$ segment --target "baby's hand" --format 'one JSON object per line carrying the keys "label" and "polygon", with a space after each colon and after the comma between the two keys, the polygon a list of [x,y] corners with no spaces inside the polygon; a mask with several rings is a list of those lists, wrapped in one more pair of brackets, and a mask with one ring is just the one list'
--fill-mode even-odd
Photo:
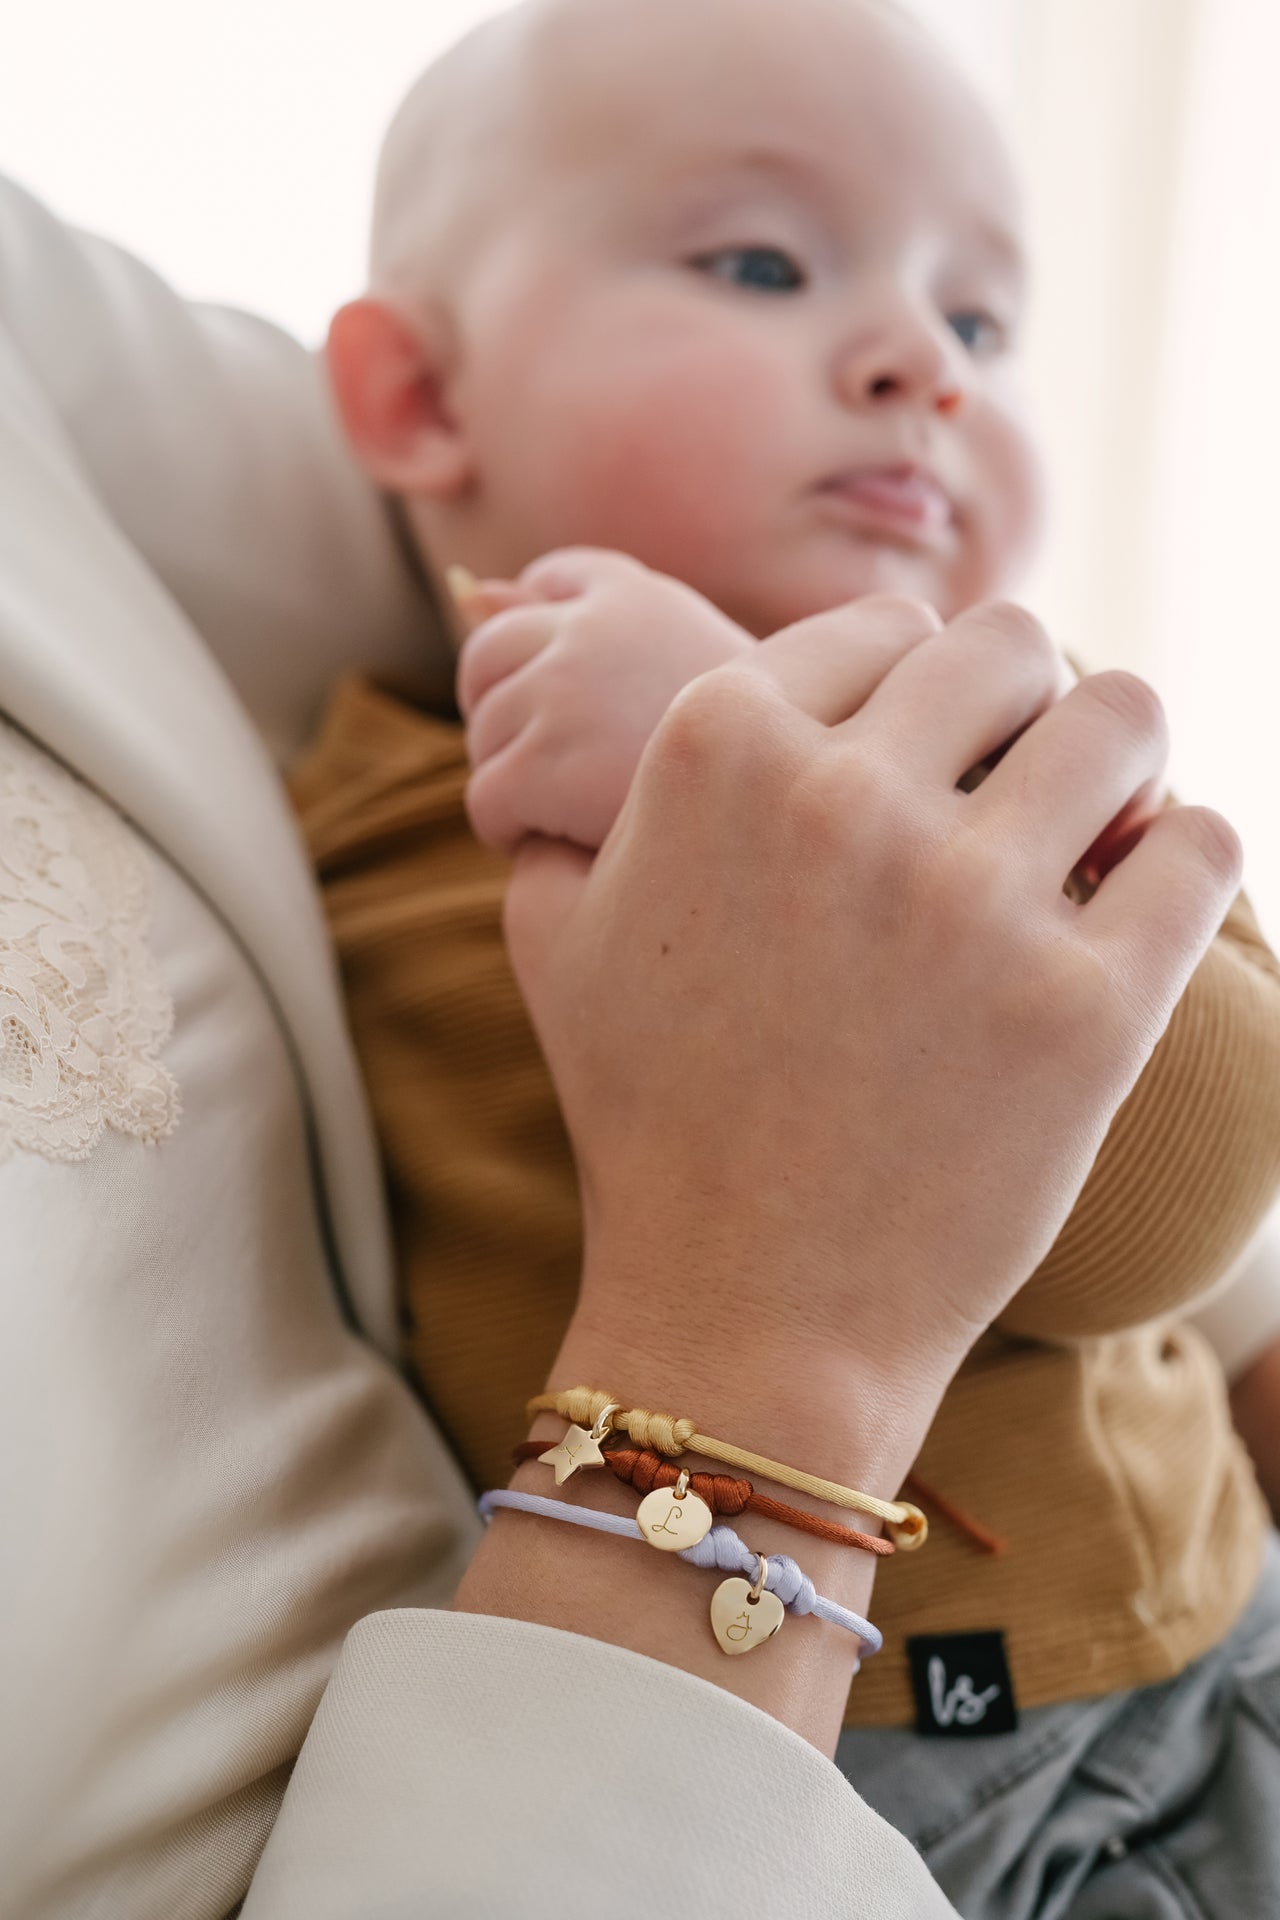
{"label": "baby's hand", "polygon": [[530,833],[566,840],[592,851],[599,848],[620,811],[645,745],[677,693],[695,677],[753,650],[752,638],[692,589],[619,553],[583,548],[557,551],[530,565],[514,583],[483,583],[476,607],[503,606],[469,636],[460,655],[457,688],[473,770],[466,803],[472,826],[481,841],[508,852]]}

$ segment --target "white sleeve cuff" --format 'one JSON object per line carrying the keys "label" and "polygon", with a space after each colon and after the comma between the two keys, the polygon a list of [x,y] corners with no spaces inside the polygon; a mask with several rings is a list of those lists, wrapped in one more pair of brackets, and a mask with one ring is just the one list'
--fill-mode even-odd
{"label": "white sleeve cuff", "polygon": [[243,1920],[349,1920],[352,1914],[495,1920],[646,1920],[663,1913],[718,1920],[804,1915],[806,1920],[955,1920],[954,1912],[909,1844],[866,1806],[832,1762],[780,1722],[709,1682],[626,1649],[541,1625],[463,1613],[399,1610],[369,1616],[352,1631],[317,1715],[243,1910]]}

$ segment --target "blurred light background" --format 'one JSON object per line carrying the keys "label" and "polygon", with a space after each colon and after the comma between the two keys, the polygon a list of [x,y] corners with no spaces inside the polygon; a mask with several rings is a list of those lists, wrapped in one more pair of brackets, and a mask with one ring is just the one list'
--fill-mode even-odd
{"label": "blurred light background", "polygon": [[[1273,937],[1280,936],[1280,818],[1273,787],[1280,676],[1271,568],[1280,562],[1280,387],[1271,376],[1280,278],[1280,149],[1273,79],[1280,67],[1280,9],[1275,0],[910,0],[978,78],[1009,125],[1028,177],[1037,252],[1037,298],[1029,345],[1030,379],[1055,478],[1056,508],[1048,557],[1024,595],[1089,666],[1128,665],[1151,678],[1165,697],[1174,730],[1174,778],[1183,795],[1218,804],[1245,833],[1251,886]],[[211,9],[164,0],[47,0],[8,14],[0,79],[0,166],[76,222],[123,242],[187,293],[261,311],[314,343],[334,305],[360,287],[371,180],[380,131],[410,78],[433,53],[496,8],[492,0],[366,0],[357,8],[323,8],[297,0],[225,0]]]}

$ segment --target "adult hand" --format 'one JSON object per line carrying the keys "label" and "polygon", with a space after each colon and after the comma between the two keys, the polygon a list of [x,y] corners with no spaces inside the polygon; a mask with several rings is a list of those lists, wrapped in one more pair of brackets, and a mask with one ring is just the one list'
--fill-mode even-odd
{"label": "adult hand", "polygon": [[[1111,1118],[1148,1056],[1237,885],[1240,847],[1218,816],[1194,808],[1163,812],[1084,906],[1065,897],[1066,876],[1164,765],[1165,728],[1155,695],[1128,675],[1097,675],[1058,701],[1058,657],[1036,622],[1009,606],[982,607],[945,627],[926,606],[879,596],[797,625],[681,693],[650,743],[615,828],[595,861],[567,846],[533,842],[520,855],[507,913],[513,957],[559,1091],[582,1173],[586,1243],[581,1299],[547,1384],[603,1388],[622,1403],[695,1418],[699,1430],[885,1498],[897,1493],[954,1367],[1042,1256],[1066,1216]],[[499,1514],[464,1577],[456,1605],[557,1625],[681,1665],[772,1713],[827,1753],[834,1752],[852,1671],[852,1636],[835,1631],[780,1635],[754,1660],[725,1660],[669,1557],[517,1514]],[[747,1545],[796,1557],[819,1591],[861,1611],[871,1603],[872,1560],[786,1523],[752,1518]],[[606,1475],[574,1477],[574,1501],[634,1514],[634,1495]],[[1015,740],[976,792],[957,791],[962,774]],[[545,1494],[546,1468],[527,1462],[513,1484]],[[563,1424],[544,1413],[533,1431],[550,1446]]]}
{"label": "adult hand", "polygon": [[[693,1313],[703,1347],[839,1359],[869,1396],[939,1395],[966,1350],[1046,1252],[1079,1190],[1112,1116],[1139,1073],[1239,883],[1240,845],[1217,814],[1191,807],[1161,813],[1083,906],[1063,894],[1068,873],[1162,770],[1168,744],[1158,699],[1143,682],[1117,672],[1090,677],[1058,702],[1058,656],[1039,624],[1013,606],[980,607],[942,628],[929,608],[880,596],[797,625],[682,693],[654,737],[613,835],[594,864],[561,845],[534,844],[520,856],[507,917],[513,957],[560,1094],[582,1177],[587,1242],[580,1319],[633,1329],[642,1346]],[[962,773],[1019,735],[976,792],[956,791]],[[672,1249],[697,1250],[698,1294],[690,1301]]]}

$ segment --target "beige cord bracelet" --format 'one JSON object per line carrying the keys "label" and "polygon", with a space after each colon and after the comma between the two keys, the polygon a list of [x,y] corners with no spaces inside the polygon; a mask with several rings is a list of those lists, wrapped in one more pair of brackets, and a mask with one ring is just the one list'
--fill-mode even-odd
{"label": "beige cord bracelet", "polygon": [[558,1485],[580,1467],[604,1464],[600,1443],[611,1431],[622,1427],[636,1444],[674,1458],[690,1450],[764,1477],[842,1507],[865,1512],[882,1519],[900,1552],[914,1550],[924,1543],[929,1525],[921,1509],[907,1502],[889,1502],[811,1475],[699,1433],[693,1420],[655,1413],[641,1408],[625,1409],[605,1391],[582,1388],[537,1395],[526,1404],[529,1419],[542,1412],[552,1412],[573,1423],[562,1440],[538,1458],[555,1468]]}

